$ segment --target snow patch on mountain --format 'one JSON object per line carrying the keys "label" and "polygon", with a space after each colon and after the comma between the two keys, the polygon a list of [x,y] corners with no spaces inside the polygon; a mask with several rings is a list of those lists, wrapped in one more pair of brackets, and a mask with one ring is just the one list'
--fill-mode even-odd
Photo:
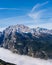
{"label": "snow patch on mountain", "polygon": [[26,26],[21,24],[16,24],[18,25],[14,25],[10,26],[7,28],[5,30],[6,33],[10,33],[13,32],[13,33],[17,31],[19,33],[35,33],[36,35],[40,35],[42,33],[52,34],[52,30],[50,30],[43,28],[38,27],[36,28],[30,28]]}

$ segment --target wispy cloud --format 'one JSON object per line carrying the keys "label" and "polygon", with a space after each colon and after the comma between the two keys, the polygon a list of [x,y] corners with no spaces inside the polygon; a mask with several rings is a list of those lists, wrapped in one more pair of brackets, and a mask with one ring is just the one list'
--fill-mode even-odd
{"label": "wispy cloud", "polygon": [[[32,9],[28,15],[30,17],[36,21],[40,20],[42,17],[42,16],[46,10],[47,9],[41,9],[41,7],[42,7],[47,4],[48,4],[48,1],[45,2],[41,4],[36,4]],[[41,10],[38,9],[39,7],[40,9]],[[36,10],[37,8],[37,12]]]}
{"label": "wispy cloud", "polygon": [[42,18],[43,12],[47,11],[44,9],[45,10],[41,10],[37,12],[35,12],[28,14],[29,16],[30,17],[36,21],[36,20],[40,20]]}
{"label": "wispy cloud", "polygon": [[39,4],[37,4],[32,8],[31,13],[37,8],[41,7],[49,3],[48,2],[47,0],[46,2],[45,2],[41,4],[37,3]]}
{"label": "wispy cloud", "polygon": [[38,8],[40,4],[37,4],[32,8],[31,13],[37,8]]}
{"label": "wispy cloud", "polygon": [[0,10],[19,10],[21,9],[15,8],[0,8]]}
{"label": "wispy cloud", "polygon": [[28,26],[31,27],[44,27],[50,29],[52,29],[52,18],[50,14],[48,16],[48,12],[51,13],[48,11],[49,10],[44,7],[45,6],[50,2],[46,1],[46,2],[39,4],[41,3],[38,3],[34,6],[33,7],[30,12],[29,14],[28,12],[28,16],[35,22],[32,24]]}

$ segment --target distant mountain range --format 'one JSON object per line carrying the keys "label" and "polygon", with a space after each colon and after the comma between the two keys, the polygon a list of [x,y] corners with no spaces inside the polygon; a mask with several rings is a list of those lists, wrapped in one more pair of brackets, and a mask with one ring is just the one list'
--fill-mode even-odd
{"label": "distant mountain range", "polygon": [[6,48],[6,49],[10,49],[11,51],[15,53],[21,54],[24,55],[22,54],[31,56],[36,57],[48,59],[46,58],[52,58],[52,30],[50,30],[43,28],[38,28],[40,27],[34,28],[30,28],[26,26],[22,25],[17,25],[19,24],[11,26],[10,26],[7,28],[2,32],[0,32],[0,46]]}

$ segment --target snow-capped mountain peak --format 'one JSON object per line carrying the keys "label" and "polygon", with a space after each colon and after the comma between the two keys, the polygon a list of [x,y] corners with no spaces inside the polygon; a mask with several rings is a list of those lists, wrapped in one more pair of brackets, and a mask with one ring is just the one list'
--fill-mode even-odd
{"label": "snow-capped mountain peak", "polygon": [[13,25],[8,27],[8,28],[5,29],[5,32],[9,34],[9,33],[13,32],[24,33],[33,33],[38,34],[45,33],[52,34],[52,31],[45,28],[39,28],[41,27],[34,28],[30,28],[27,26],[20,24],[16,24],[18,25]]}

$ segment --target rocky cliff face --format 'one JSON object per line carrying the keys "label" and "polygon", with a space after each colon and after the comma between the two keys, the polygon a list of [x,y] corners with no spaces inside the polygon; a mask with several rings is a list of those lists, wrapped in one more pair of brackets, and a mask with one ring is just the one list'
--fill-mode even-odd
{"label": "rocky cliff face", "polygon": [[13,25],[15,26],[10,26],[7,28],[1,33],[0,34],[0,39],[1,37],[0,44],[1,42],[0,46],[5,47],[3,48],[9,49],[14,52],[20,54],[29,55],[30,56],[44,58],[52,58],[52,31],[47,29],[41,28],[39,28],[39,27],[35,29],[35,28],[32,29],[26,26],[22,25]]}

